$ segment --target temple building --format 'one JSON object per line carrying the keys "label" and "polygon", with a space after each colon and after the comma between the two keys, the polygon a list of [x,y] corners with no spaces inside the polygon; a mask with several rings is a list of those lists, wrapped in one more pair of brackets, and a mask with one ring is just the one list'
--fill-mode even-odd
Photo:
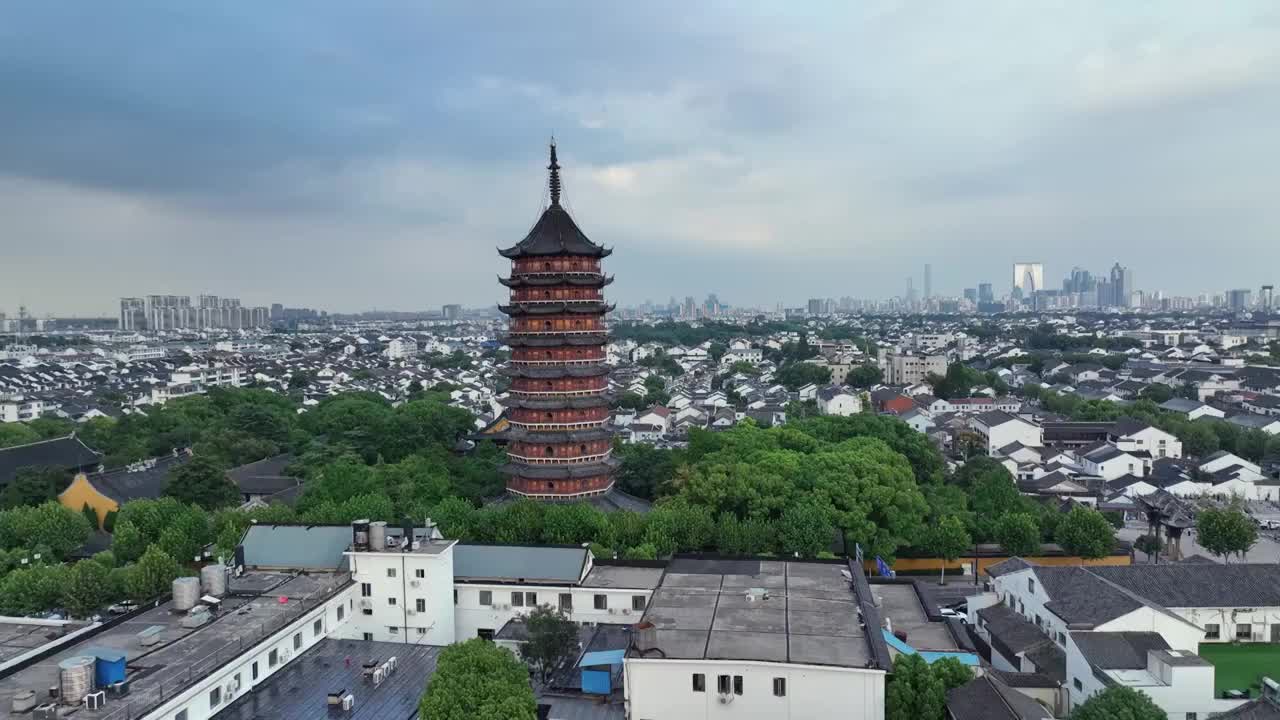
{"label": "temple building", "polygon": [[589,240],[562,205],[560,172],[554,140],[550,146],[549,181],[550,203],[522,241],[498,253],[511,260],[511,275],[499,281],[510,290],[509,304],[498,306],[510,319],[506,343],[512,350],[506,373],[512,380],[506,407],[507,487],[509,494],[547,500],[593,499],[611,493],[616,463],[613,457],[605,346],[609,338],[604,315],[613,309],[605,301],[603,288],[613,280],[602,271],[602,260],[613,252]]}

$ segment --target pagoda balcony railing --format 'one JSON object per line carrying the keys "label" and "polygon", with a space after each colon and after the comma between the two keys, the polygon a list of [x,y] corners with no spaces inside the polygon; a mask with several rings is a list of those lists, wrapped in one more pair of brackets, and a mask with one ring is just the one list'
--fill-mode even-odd
{"label": "pagoda balcony railing", "polygon": [[520,336],[527,335],[536,336],[559,335],[603,335],[607,334],[607,329],[600,329],[571,330],[561,329],[523,330],[509,329],[508,336]]}
{"label": "pagoda balcony railing", "polygon": [[579,397],[600,395],[606,392],[606,388],[575,390],[541,390],[537,391],[529,390],[523,390],[512,387],[509,392],[520,395],[528,395],[546,397],[556,396]]}
{"label": "pagoda balcony railing", "polygon": [[607,494],[613,486],[612,482],[608,487],[601,489],[597,489],[573,493],[558,493],[554,492],[546,493],[540,493],[526,492],[510,487],[506,489],[513,494],[532,499],[556,499],[561,500],[567,498],[584,498],[594,496]]}
{"label": "pagoda balcony railing", "polygon": [[508,452],[508,458],[527,464],[556,465],[570,465],[589,464],[605,458],[609,457],[610,452],[582,456],[566,457],[527,457]]}
{"label": "pagoda balcony railing", "polygon": [[608,419],[603,420],[579,422],[551,422],[529,423],[508,419],[509,424],[519,428],[540,431],[547,431],[604,428],[609,422]]}
{"label": "pagoda balcony railing", "polygon": [[546,270],[528,271],[512,270],[512,277],[535,276],[568,276],[587,277],[591,276],[604,278],[604,272],[597,270]]}
{"label": "pagoda balcony railing", "polygon": [[510,298],[510,303],[515,304],[585,304],[600,303],[604,301],[604,296],[590,298],[576,298],[554,299],[539,298],[537,299],[520,299],[513,297]]}
{"label": "pagoda balcony railing", "polygon": [[605,357],[595,358],[559,360],[528,360],[511,358],[510,363],[521,365],[538,365],[543,366],[566,365],[573,365],[577,366],[584,365],[597,365],[605,363],[606,358]]}

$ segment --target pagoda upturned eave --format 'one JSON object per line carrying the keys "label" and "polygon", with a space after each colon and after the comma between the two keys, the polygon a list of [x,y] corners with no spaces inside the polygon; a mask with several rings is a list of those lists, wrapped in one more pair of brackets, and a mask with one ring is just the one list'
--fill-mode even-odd
{"label": "pagoda upturned eave", "polygon": [[617,305],[604,303],[598,300],[583,300],[579,301],[552,302],[548,303],[519,303],[498,306],[499,311],[509,316],[520,316],[549,315],[562,313],[575,314],[604,314],[613,311]]}
{"label": "pagoda upturned eave", "polygon": [[499,276],[498,280],[500,284],[510,288],[523,287],[537,287],[561,285],[570,285],[578,287],[603,287],[614,283],[614,276],[601,273],[554,273],[535,273],[513,274],[510,278]]}

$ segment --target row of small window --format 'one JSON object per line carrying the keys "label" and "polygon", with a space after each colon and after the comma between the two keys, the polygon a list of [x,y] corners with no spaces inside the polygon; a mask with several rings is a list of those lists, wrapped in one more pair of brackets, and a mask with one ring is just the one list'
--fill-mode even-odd
{"label": "row of small window", "polygon": [[[426,635],[428,628],[424,627],[416,627],[415,630],[417,635],[422,636]],[[363,632],[363,639],[366,641],[373,641],[374,639],[373,633],[367,632]],[[400,626],[388,626],[389,633],[394,634],[398,634],[400,630]]]}
{"label": "row of small window", "polygon": [[[210,690],[208,697],[210,709],[216,708],[225,700],[229,701],[231,697],[223,698],[223,687],[219,685]],[[279,648],[274,648],[268,652],[268,668],[274,668],[280,663]],[[318,640],[323,635],[323,618],[318,618],[313,623],[313,638]],[[292,641],[293,651],[301,650],[303,642],[303,632],[298,632],[293,635]],[[257,681],[259,677],[259,662],[255,660],[251,665],[251,675],[252,681]],[[188,720],[188,711],[184,708],[176,713],[173,720]],[[239,689],[241,680],[240,674],[236,673],[232,678],[232,685]],[[339,621],[343,616],[343,608],[340,604],[337,608]]]}
{"label": "row of small window", "polygon": [[[1235,638],[1239,640],[1250,640],[1252,637],[1252,625],[1247,623],[1235,624]],[[1204,625],[1205,631],[1205,639],[1210,640],[1220,639],[1221,635],[1221,629],[1219,624],[1213,623],[1207,623]]]}
{"label": "row of small window", "polygon": [[[510,594],[511,599],[510,604],[514,607],[538,607],[537,592],[527,592],[515,591]],[[572,593],[558,593],[558,605],[561,610],[569,611],[573,609]],[[608,595],[602,594],[593,594],[593,607],[597,610],[609,610]],[[633,611],[641,612],[645,610],[647,605],[647,598],[642,595],[633,595],[631,605]],[[479,595],[479,604],[483,606],[493,606],[493,592],[488,590],[480,590]],[[455,589],[455,604],[457,604],[457,593]]]}
{"label": "row of small window", "polygon": [[[717,676],[717,693],[724,695],[732,694],[740,696],[744,694],[744,681],[743,676],[722,674]],[[701,693],[706,692],[706,679],[704,673],[693,673],[692,678],[692,688],[693,692]],[[776,677],[772,681],[773,696],[786,697],[786,678]]]}
{"label": "row of small window", "polygon": [[[393,567],[388,567],[386,573],[388,578],[397,578],[397,569]],[[421,568],[416,568],[414,572],[416,578],[421,579],[425,578],[425,569]]]}

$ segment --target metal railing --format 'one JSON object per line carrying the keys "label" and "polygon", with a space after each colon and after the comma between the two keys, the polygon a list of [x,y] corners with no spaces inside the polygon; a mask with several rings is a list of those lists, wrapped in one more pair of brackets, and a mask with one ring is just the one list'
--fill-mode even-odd
{"label": "metal railing", "polygon": [[[97,717],[101,720],[137,720],[208,678],[216,670],[227,665],[324,604],[347,584],[351,576],[344,574],[338,577],[347,579],[327,586],[317,593],[302,598],[279,613],[259,623],[241,626],[246,630],[214,651],[203,657],[180,667],[164,666],[148,674],[136,684],[131,683],[129,695],[119,700],[108,699],[102,715],[88,711],[85,717]],[[235,608],[224,612],[218,621],[237,622],[226,616],[236,614]],[[129,664],[140,663],[145,666],[145,655],[131,659]],[[224,697],[222,708],[231,703],[235,697]],[[159,652],[175,644],[171,643],[154,651]],[[257,598],[258,602],[268,602],[269,598]],[[241,686],[247,691],[248,682]]]}
{"label": "metal railing", "polygon": [[527,457],[508,452],[508,457],[529,464],[572,465],[579,464],[589,464],[595,461],[609,456],[610,452],[596,454],[567,457]]}
{"label": "metal railing", "polygon": [[509,418],[508,420],[511,425],[522,429],[539,430],[566,430],[600,428],[605,427],[610,421],[609,419],[583,422],[549,422],[529,423],[512,420]]}

